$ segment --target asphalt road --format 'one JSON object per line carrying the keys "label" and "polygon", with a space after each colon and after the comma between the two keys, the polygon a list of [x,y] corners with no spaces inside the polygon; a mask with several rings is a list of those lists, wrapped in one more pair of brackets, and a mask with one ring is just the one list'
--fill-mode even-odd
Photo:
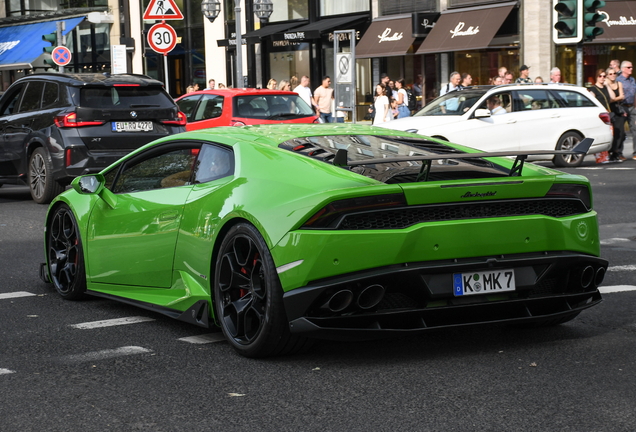
{"label": "asphalt road", "polygon": [[[256,361],[240,357],[215,333],[126,305],[100,299],[71,302],[57,296],[52,286],[39,281],[36,265],[43,260],[43,219],[47,208],[33,203],[26,188],[6,186],[0,188],[0,431],[150,430],[155,431],[189,430],[354,431],[438,430],[443,431],[634,431],[636,427],[636,318],[636,251],[636,160],[601,166],[586,162],[584,167],[567,171],[588,176],[592,182],[595,208],[599,214],[603,256],[611,261],[604,287],[621,287],[627,291],[604,294],[604,302],[565,325],[549,329],[477,328],[443,331],[406,338],[360,343],[319,342],[308,354]],[[129,324],[92,328],[73,325],[127,317]],[[200,336],[197,344],[179,339]]]}

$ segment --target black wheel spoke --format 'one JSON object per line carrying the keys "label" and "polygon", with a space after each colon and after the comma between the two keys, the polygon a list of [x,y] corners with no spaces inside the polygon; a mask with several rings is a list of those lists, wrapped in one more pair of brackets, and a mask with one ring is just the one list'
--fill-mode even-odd
{"label": "black wheel spoke", "polygon": [[226,328],[234,338],[240,338],[245,336],[245,316],[246,312],[250,307],[253,301],[253,297],[249,294],[235,301],[231,302],[224,307],[224,315],[223,319],[226,325]]}
{"label": "black wheel spoke", "polygon": [[255,251],[255,247],[252,242],[248,237],[239,236],[234,240],[233,247],[234,253],[236,258],[236,262],[243,267],[251,267],[250,259],[252,259],[253,255],[252,251],[256,252]]}
{"label": "black wheel spoke", "polygon": [[49,227],[49,264],[53,282],[58,290],[62,293],[66,293],[70,292],[77,276],[77,269],[79,256],[78,241],[76,225],[70,212],[66,209],[60,209],[54,216]]}
{"label": "black wheel spoke", "polygon": [[266,293],[265,274],[263,264],[261,260],[255,260],[254,268],[253,268],[251,276],[251,285],[254,294],[258,299],[263,300],[266,298]]}

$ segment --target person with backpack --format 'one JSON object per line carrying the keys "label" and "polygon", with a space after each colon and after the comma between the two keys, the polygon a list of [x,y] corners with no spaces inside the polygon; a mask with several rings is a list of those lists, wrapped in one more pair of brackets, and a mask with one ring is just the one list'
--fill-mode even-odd
{"label": "person with backpack", "polygon": [[407,105],[408,109],[411,114],[418,108],[418,103],[414,91],[407,87],[403,89],[406,91],[407,97]]}
{"label": "person with backpack", "polygon": [[397,99],[396,97],[398,108],[398,118],[409,117],[411,113],[408,107],[408,95],[405,88],[405,82],[402,78],[395,81],[395,85],[397,89]]}

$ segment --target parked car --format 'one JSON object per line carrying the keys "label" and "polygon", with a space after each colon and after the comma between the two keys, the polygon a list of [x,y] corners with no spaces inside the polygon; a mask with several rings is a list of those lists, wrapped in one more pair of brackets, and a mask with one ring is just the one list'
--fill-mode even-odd
{"label": "parked car", "polygon": [[155,139],[185,131],[185,116],[179,112],[174,100],[166,93],[161,82],[142,75],[76,74],[42,73],[28,76],[18,80],[7,90],[0,100],[0,183],[21,184],[30,185],[32,198],[39,203],[48,203],[66,187],[76,176],[98,172],[132,151]]}
{"label": "parked car", "polygon": [[[498,86],[471,87],[461,91],[448,93],[434,100],[413,116],[386,123],[380,126],[392,129],[414,131],[423,135],[434,137],[486,151],[572,149],[584,138],[589,137],[595,139],[590,154],[607,150],[611,147],[612,135],[610,116],[603,107],[586,89],[570,85],[552,84],[511,84]],[[584,156],[556,155],[552,160],[557,167],[578,166],[583,162]],[[486,101],[494,96],[499,99],[502,114],[492,115]],[[539,160],[546,156],[536,156],[529,160]]]}
{"label": "parked car", "polygon": [[[358,125],[284,125],[211,128],[165,138],[134,152],[98,174],[82,176],[50,205],[43,234],[47,261],[40,266],[40,276],[65,299],[76,299],[88,294],[132,304],[202,327],[220,327],[229,343],[243,356],[258,357],[295,352],[307,348],[311,338],[367,339],[435,330],[497,323],[533,326],[563,324],[602,300],[598,289],[609,263],[601,258],[597,216],[594,210],[590,185],[587,178],[521,162],[528,152],[487,153],[409,133]],[[587,152],[591,139],[586,139],[573,152]]]}
{"label": "parked car", "polygon": [[293,92],[264,89],[251,89],[232,89],[204,90],[184,95],[176,100],[180,110],[186,115],[187,121],[186,129],[189,131],[220,126],[237,126],[261,124],[296,123],[320,123],[315,112],[298,94]]}

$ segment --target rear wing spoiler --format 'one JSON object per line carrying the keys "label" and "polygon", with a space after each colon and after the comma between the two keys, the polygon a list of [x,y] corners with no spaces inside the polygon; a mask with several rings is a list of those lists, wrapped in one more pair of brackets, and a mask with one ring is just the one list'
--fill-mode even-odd
{"label": "rear wing spoiler", "polygon": [[585,138],[576,146],[571,150],[528,151],[526,152],[510,151],[502,152],[492,152],[441,154],[422,156],[400,156],[388,158],[381,158],[369,159],[361,161],[348,161],[348,153],[346,149],[339,149],[331,163],[335,166],[344,167],[349,167],[397,162],[423,161],[422,168],[416,180],[417,181],[423,180],[427,181],[432,161],[437,160],[460,159],[471,159],[497,157],[516,157],[515,161],[509,172],[509,176],[521,176],[524,163],[528,156],[545,155],[566,155],[571,154],[582,155],[586,155],[590,148],[594,140],[591,138]]}

